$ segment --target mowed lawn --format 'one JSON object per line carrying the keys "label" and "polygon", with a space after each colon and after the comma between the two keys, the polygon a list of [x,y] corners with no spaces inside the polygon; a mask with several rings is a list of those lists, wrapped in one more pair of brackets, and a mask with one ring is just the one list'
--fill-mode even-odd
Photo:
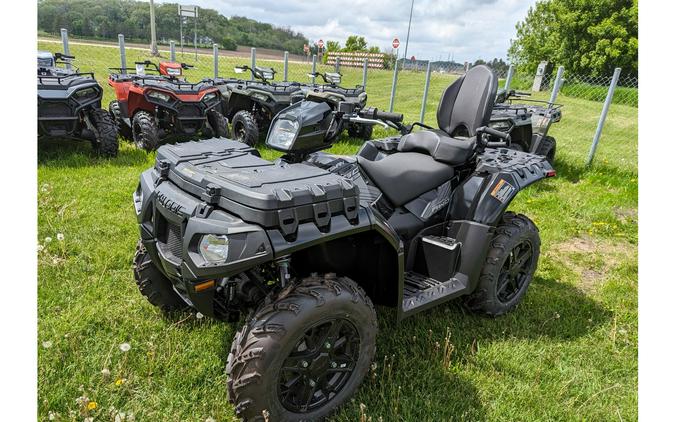
{"label": "mowed lawn", "polygon": [[[551,130],[558,142],[557,177],[538,184],[521,193],[511,208],[532,217],[541,231],[542,253],[536,277],[518,310],[496,320],[468,313],[455,301],[396,324],[394,309],[378,308],[379,332],[376,361],[356,396],[331,419],[337,421],[496,421],[571,420],[624,421],[637,420],[637,108],[613,104],[592,169],[583,167],[602,103],[559,96],[564,106],[563,120]],[[177,421],[236,420],[226,393],[225,362],[236,326],[186,314],[166,319],[139,294],[132,278],[132,259],[138,235],[131,197],[140,173],[153,164],[154,154],[147,154],[124,142],[116,160],[94,157],[89,145],[72,142],[47,142],[39,144],[38,169],[38,351],[38,420],[96,420]],[[118,52],[112,48],[70,45],[82,71],[94,70],[105,89],[105,104],[113,98],[106,81],[108,67],[119,66]],[[425,73],[403,72],[400,76],[395,108],[412,121],[418,120]],[[391,72],[370,70],[367,84],[370,105],[387,108],[391,89]],[[449,76],[433,75],[425,122],[433,124],[440,91],[453,79]],[[211,57],[203,57],[188,77],[211,76]],[[354,153],[360,142],[343,137],[332,151]],[[361,69],[343,69],[346,86],[361,82]],[[306,82],[307,64],[291,64],[291,78]],[[142,51],[127,49],[128,64],[143,57]],[[221,73],[231,75],[232,59],[220,61]],[[55,51],[61,45],[40,42],[38,48]],[[263,148],[268,159],[277,155]],[[281,63],[271,63],[281,72]],[[386,134],[377,128],[375,136]]]}

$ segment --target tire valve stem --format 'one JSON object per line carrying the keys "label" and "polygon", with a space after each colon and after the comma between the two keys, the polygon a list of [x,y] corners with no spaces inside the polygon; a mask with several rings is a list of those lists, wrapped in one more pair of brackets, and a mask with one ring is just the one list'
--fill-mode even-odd
{"label": "tire valve stem", "polygon": [[287,284],[290,280],[290,257],[285,257],[278,260],[277,263],[279,270],[280,281],[282,288],[285,288]]}

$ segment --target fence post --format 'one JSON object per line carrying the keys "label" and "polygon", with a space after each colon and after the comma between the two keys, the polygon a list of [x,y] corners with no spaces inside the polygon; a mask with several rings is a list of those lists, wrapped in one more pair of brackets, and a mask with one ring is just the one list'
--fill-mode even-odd
{"label": "fence post", "polygon": [[549,102],[554,103],[561,88],[562,84],[562,79],[564,71],[564,67],[563,66],[559,66],[554,84]]}
{"label": "fence post", "polygon": [[428,63],[427,67],[425,84],[422,102],[420,117],[420,123],[423,123],[426,109],[426,105],[429,87],[430,83],[431,67],[431,60],[429,60]]}
{"label": "fence post", "polygon": [[389,112],[393,112],[394,104],[396,89],[398,73],[398,60],[396,60],[395,63],[394,72],[393,77],[391,94],[390,99]]}
{"label": "fence post", "polygon": [[338,56],[336,56],[335,67],[335,72],[338,73],[340,72],[340,57]]}
{"label": "fence post", "polygon": [[[254,69],[255,69],[256,65],[256,49],[257,48],[253,47],[251,49],[251,68]],[[253,71],[251,74],[251,80],[254,80]]]}
{"label": "fence post", "polygon": [[[69,48],[68,32],[66,28],[61,28],[61,35],[63,47],[63,54],[68,55],[70,55]],[[66,67],[67,69],[71,69],[71,64],[68,62],[66,62]]]}
{"label": "fence post", "polygon": [[217,78],[218,76],[219,71],[218,66],[219,59],[218,44],[214,42],[213,46],[213,50],[214,70],[214,78]]}
{"label": "fence post", "polygon": [[364,89],[365,89],[367,81],[367,77],[368,61],[368,57],[366,57],[363,63],[363,72],[362,85]]}
{"label": "fence post", "polygon": [[171,40],[170,43],[170,60],[171,62],[175,62],[176,61],[175,42],[176,41]]}
{"label": "fence post", "polygon": [[[312,74],[315,74],[316,72],[316,67],[317,55],[315,54],[313,54],[312,59]],[[311,81],[312,84],[315,84],[315,76],[312,76]]]}
{"label": "fence post", "polygon": [[284,53],[284,64],[283,77],[283,81],[286,82],[288,81],[288,61],[289,53],[290,52],[286,51]]}
{"label": "fence post", "polygon": [[590,166],[593,160],[596,150],[609,109],[619,77],[621,72],[621,68],[616,67],[614,71],[613,77],[609,87],[608,91],[603,107],[598,123],[598,124],[589,153],[586,164],[588,166]]}
{"label": "fence post", "polygon": [[504,88],[505,92],[509,90],[513,75],[514,71],[514,67],[513,65],[509,65],[509,66],[505,83]]}
{"label": "fence post", "polygon": [[120,53],[120,61],[122,70],[121,71],[122,74],[126,74],[126,61],[125,44],[124,35],[122,34],[118,34],[118,41]]}

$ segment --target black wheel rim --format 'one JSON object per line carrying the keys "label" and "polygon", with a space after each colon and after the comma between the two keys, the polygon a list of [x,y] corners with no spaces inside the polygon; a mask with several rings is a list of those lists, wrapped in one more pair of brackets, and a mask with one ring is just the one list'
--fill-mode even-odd
{"label": "black wheel rim", "polygon": [[133,124],[132,135],[134,142],[137,147],[137,148],[144,149],[146,148],[145,142],[143,142],[142,132],[139,124],[138,124],[134,122]]}
{"label": "black wheel rim", "polygon": [[336,318],[318,323],[307,330],[302,337],[295,345],[281,366],[278,388],[278,394],[280,402],[287,410],[297,413],[306,413],[317,409],[323,406],[335,397],[346,385],[356,366],[359,354],[360,339],[356,327],[346,319]]}
{"label": "black wheel rim", "polygon": [[246,138],[246,132],[245,128],[243,124],[237,122],[234,126],[233,124],[233,129],[235,136],[236,139],[243,142]]}
{"label": "black wheel rim", "polygon": [[520,292],[530,274],[533,260],[533,253],[532,244],[528,241],[523,241],[515,246],[510,252],[505,261],[500,272],[497,285],[497,298],[503,303],[508,303]]}

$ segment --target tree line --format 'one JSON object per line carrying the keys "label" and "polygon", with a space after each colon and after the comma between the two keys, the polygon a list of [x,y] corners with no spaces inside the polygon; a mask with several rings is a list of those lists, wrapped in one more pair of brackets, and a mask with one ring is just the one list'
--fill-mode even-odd
{"label": "tree line", "polygon": [[638,7],[637,0],[542,0],[530,8],[524,20],[516,25],[517,34],[509,49],[509,59],[526,72],[533,73],[540,61],[547,61],[556,67],[560,65],[565,66],[566,71],[592,75],[610,75],[615,67],[622,67],[622,74],[638,75]]}
{"label": "tree line", "polygon": [[[58,34],[61,28],[67,28],[72,35],[100,39],[117,39],[118,34],[124,34],[128,41],[150,42],[150,7],[148,2],[128,0],[38,0],[38,29],[47,33]],[[212,9],[200,8],[197,23],[197,33],[201,41],[218,43],[221,48],[235,50],[238,45],[284,50],[301,54],[304,46],[308,41],[304,35],[289,28],[283,28],[238,16],[226,17]],[[180,24],[177,3],[155,3],[155,20],[158,40],[180,40]],[[189,46],[193,41],[194,21],[190,18],[183,28],[184,40]]]}

